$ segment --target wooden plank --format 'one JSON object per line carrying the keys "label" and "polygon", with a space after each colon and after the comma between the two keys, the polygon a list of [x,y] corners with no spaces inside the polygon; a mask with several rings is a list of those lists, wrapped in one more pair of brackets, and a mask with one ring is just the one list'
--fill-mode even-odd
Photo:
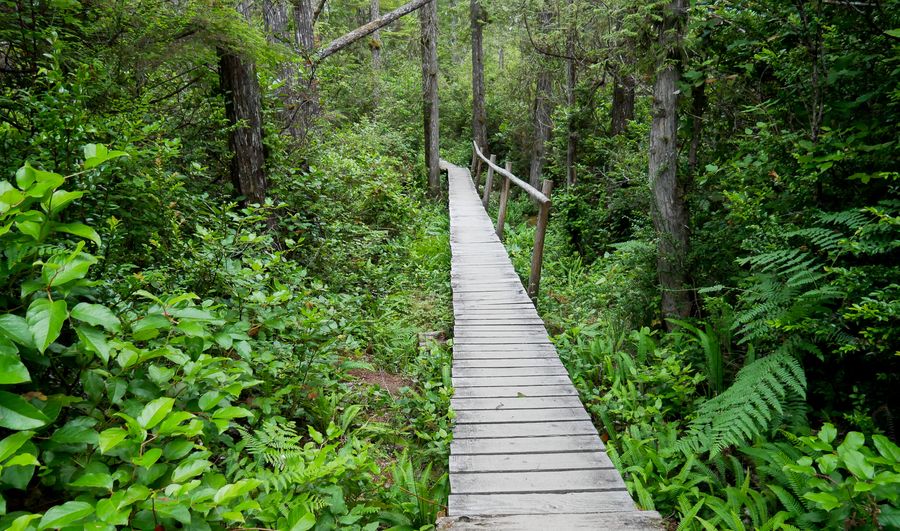
{"label": "wooden plank", "polygon": [[549,357],[543,357],[541,358],[503,358],[473,359],[454,359],[452,365],[453,369],[460,368],[490,368],[513,367],[562,367],[561,363],[557,358]]}
{"label": "wooden plank", "polygon": [[529,409],[581,407],[581,402],[578,396],[548,397],[521,397],[517,396],[510,398],[451,398],[451,407],[457,411],[466,410],[494,410]]}
{"label": "wooden plank", "polygon": [[494,337],[454,338],[454,345],[466,346],[469,345],[540,345],[553,346],[547,337],[513,337]]}
{"label": "wooden plank", "polygon": [[451,455],[449,463],[450,474],[478,472],[484,473],[497,472],[554,471],[602,469],[615,469],[606,452],[585,452],[583,453],[522,454],[476,455]]}
{"label": "wooden plank", "polygon": [[[535,376],[513,377],[473,378],[456,377],[452,378],[453,386],[457,388],[466,387],[487,387],[510,386],[533,386],[556,385],[571,385],[571,382],[567,376],[563,375],[554,376],[534,377]],[[527,390],[522,392],[527,394]]]}
{"label": "wooden plank", "polygon": [[[454,359],[461,360],[514,359],[536,359],[541,358],[558,359],[557,353],[553,350],[536,350],[532,348],[527,349],[513,350],[476,349],[472,350],[460,349],[454,351]],[[534,347],[540,345],[527,345],[527,347]]]}
{"label": "wooden plank", "polygon": [[543,326],[544,322],[540,317],[504,317],[490,315],[482,318],[465,316],[454,320],[455,326],[482,326],[487,327],[507,325],[534,325]]}
{"label": "wooden plank", "polygon": [[518,422],[524,423],[574,420],[591,420],[584,408],[567,408],[562,409],[515,410],[463,411],[457,411],[454,419],[457,425],[462,424],[505,423]]}
{"label": "wooden plank", "polygon": [[511,367],[489,368],[463,368],[453,369],[452,373],[454,377],[469,378],[496,377],[542,376],[568,375],[568,372],[563,366],[557,367]]}
{"label": "wooden plank", "polygon": [[510,387],[471,387],[455,388],[453,398],[508,398],[518,397],[520,393],[528,397],[551,396],[561,396],[578,395],[577,391],[573,385],[563,385],[528,386]]}
{"label": "wooden plank", "polygon": [[630,511],[626,512],[571,514],[537,514],[502,516],[465,517],[461,518],[447,517],[438,519],[436,531],[546,531],[550,530],[563,531],[659,531],[666,529],[666,521],[655,511]]}
{"label": "wooden plank", "polygon": [[559,436],[586,435],[596,436],[598,432],[594,425],[589,421],[568,421],[564,422],[558,421],[535,423],[522,423],[462,424],[455,427],[453,432],[454,440],[481,438],[502,438]]}
{"label": "wooden plank", "polygon": [[454,439],[451,443],[451,455],[475,454],[479,455],[502,454],[529,454],[552,453],[581,452],[605,452],[605,446],[596,434],[588,435],[572,435],[537,437],[498,438],[460,439]]}
{"label": "wooden plank", "polygon": [[567,471],[482,473],[452,474],[450,477],[451,491],[457,494],[473,494],[538,493],[601,492],[620,490],[625,491],[627,487],[616,469],[591,469],[589,470],[571,470]]}
{"label": "wooden plank", "polygon": [[[597,513],[635,511],[636,507],[627,491],[614,491],[612,492],[603,492],[552,494],[490,494],[484,495],[450,494],[448,504],[448,516],[468,515],[520,515]],[[554,531],[550,528],[542,531]]]}

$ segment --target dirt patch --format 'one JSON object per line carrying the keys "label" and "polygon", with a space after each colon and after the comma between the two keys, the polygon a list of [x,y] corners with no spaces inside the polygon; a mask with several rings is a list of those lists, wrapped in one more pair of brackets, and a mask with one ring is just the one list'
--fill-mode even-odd
{"label": "dirt patch", "polygon": [[394,395],[399,394],[400,387],[411,387],[415,384],[411,380],[407,380],[398,375],[381,371],[373,371],[362,369],[354,369],[347,372],[361,383],[368,385],[377,385],[386,390],[389,394]]}

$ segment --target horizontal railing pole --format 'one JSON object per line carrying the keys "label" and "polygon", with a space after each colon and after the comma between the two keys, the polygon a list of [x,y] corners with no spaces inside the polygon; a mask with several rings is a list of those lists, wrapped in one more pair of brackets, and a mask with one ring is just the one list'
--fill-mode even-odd
{"label": "horizontal railing pole", "polygon": [[474,148],[480,160],[482,160],[492,168],[499,174],[508,178],[514,183],[524,190],[529,196],[542,203],[549,203],[550,199],[545,195],[534,188],[511,173],[491,163],[482,153],[477,144],[473,141]]}
{"label": "horizontal railing pole", "polygon": [[[545,236],[549,218],[549,213],[551,204],[548,198],[547,202],[542,202],[539,207],[539,211],[536,228],[528,290],[528,294],[536,306],[539,291]],[[550,195],[552,188],[552,180],[543,180],[542,193],[545,197]]]}

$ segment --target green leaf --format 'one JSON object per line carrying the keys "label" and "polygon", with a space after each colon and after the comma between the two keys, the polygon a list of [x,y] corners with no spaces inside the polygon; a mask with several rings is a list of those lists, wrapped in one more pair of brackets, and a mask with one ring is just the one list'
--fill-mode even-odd
{"label": "green leaf", "polygon": [[8,531],[24,531],[28,528],[31,521],[38,518],[42,516],[41,514],[26,514],[15,519],[7,530]]}
{"label": "green leaf", "polygon": [[893,30],[888,30],[883,33],[885,33],[890,36],[900,38],[900,29],[895,29]]}
{"label": "green leaf", "polygon": [[30,163],[26,162],[24,166],[18,169],[16,173],[16,183],[20,189],[25,190],[36,182],[35,172]]}
{"label": "green leaf", "polygon": [[705,166],[706,171],[712,173],[716,173],[719,169],[719,167],[715,165],[710,164]]}
{"label": "green leaf", "polygon": [[84,518],[92,513],[95,509],[89,503],[78,501],[69,501],[64,504],[53,507],[46,512],[39,523],[38,531],[51,528],[57,529]]}
{"label": "green leaf", "polygon": [[840,455],[843,459],[848,470],[852,473],[859,479],[872,479],[874,476],[874,466],[867,461],[865,457],[861,452],[854,450],[847,450]]}
{"label": "green leaf", "polygon": [[252,413],[246,409],[239,407],[233,407],[226,407],[215,411],[212,417],[218,419],[223,419],[240,418],[247,417],[252,415]]}
{"label": "green leaf", "polygon": [[69,484],[69,486],[78,487],[102,488],[111,491],[113,488],[113,480],[110,474],[87,474],[82,476],[75,481]]}
{"label": "green leaf", "polygon": [[26,431],[11,434],[1,441],[0,442],[0,464],[14,454],[20,448],[34,435],[34,432]]}
{"label": "green leaf", "polygon": [[306,531],[312,528],[316,523],[316,519],[314,514],[301,507],[296,507],[289,513],[289,522],[293,522],[290,531]]}
{"label": "green leaf", "polygon": [[174,404],[174,399],[166,397],[162,397],[152,401],[146,405],[140,414],[137,418],[138,423],[145,429],[151,429],[164,419],[171,410]]}
{"label": "green leaf", "polygon": [[99,434],[92,428],[97,424],[97,420],[89,417],[80,417],[70,421],[60,428],[51,436],[50,440],[61,444],[72,443],[78,443],[99,444]]}
{"label": "green leaf", "polygon": [[856,432],[849,432],[842,443],[838,448],[838,453],[840,454],[842,450],[857,450],[865,444],[865,437],[862,433]]}
{"label": "green leaf", "polygon": [[179,503],[172,502],[174,503],[164,504],[158,503],[155,505],[156,511],[166,518],[172,518],[186,525],[191,523],[191,516],[187,507]]}
{"label": "green leaf", "polygon": [[79,223],[58,223],[54,222],[51,226],[51,231],[66,233],[88,239],[94,242],[97,246],[101,245],[102,241],[97,232],[92,228],[86,225]]}
{"label": "green leaf", "polygon": [[127,430],[118,427],[108,429],[99,434],[99,447],[102,454],[104,454],[109,450],[114,448],[124,441],[129,434]]}
{"label": "green leaf", "polygon": [[36,348],[42,353],[59,335],[67,317],[65,300],[51,301],[47,299],[37,299],[29,306],[26,316],[26,321],[33,336]]}
{"label": "green leaf", "polygon": [[128,386],[127,382],[121,378],[114,378],[107,382],[107,394],[112,404],[117,404],[126,393]]}
{"label": "green leaf", "polygon": [[222,398],[222,394],[217,391],[209,391],[200,397],[198,404],[201,410],[202,411],[206,411],[213,407],[220,402]]}
{"label": "green leaf", "polygon": [[816,493],[808,493],[804,494],[804,497],[821,505],[826,511],[830,511],[841,506],[841,504],[836,497],[830,494],[822,492]]}
{"label": "green leaf", "polygon": [[826,443],[831,443],[835,438],[837,434],[836,428],[830,423],[826,423],[821,429],[818,434],[819,438]]}
{"label": "green leaf", "polygon": [[181,483],[190,478],[200,474],[213,465],[210,461],[203,459],[193,459],[178,466],[172,474],[172,483]]}
{"label": "green leaf", "polygon": [[28,347],[34,347],[33,337],[30,331],[26,320],[20,316],[11,314],[0,316],[0,333],[9,339]]}
{"label": "green leaf", "polygon": [[27,369],[21,361],[18,355],[10,355],[0,354],[0,384],[8,385],[31,381],[30,375]]}
{"label": "green leaf", "polygon": [[132,460],[134,464],[148,468],[157,462],[162,455],[162,450],[158,448],[153,448],[148,450],[142,455]]}
{"label": "green leaf", "polygon": [[110,331],[117,332],[121,331],[121,323],[114,313],[105,306],[97,304],[91,304],[82,302],[75,306],[70,312],[70,316],[92,325],[100,325]]}
{"label": "green leaf", "polygon": [[52,195],[49,200],[44,203],[44,210],[52,214],[58,213],[73,201],[82,197],[85,192],[79,191],[70,192],[70,191],[57,190]]}
{"label": "green leaf", "polygon": [[895,462],[900,463],[900,448],[883,435],[873,435],[873,442],[880,455]]}
{"label": "green leaf", "polygon": [[87,349],[99,355],[103,360],[104,364],[108,363],[110,356],[110,348],[107,342],[105,334],[99,330],[91,326],[77,326],[76,332],[80,339],[84,344]]}
{"label": "green leaf", "polygon": [[50,419],[40,411],[29,403],[21,396],[10,393],[4,391],[0,391],[0,426],[14,430],[28,430],[42,427],[50,423]]}

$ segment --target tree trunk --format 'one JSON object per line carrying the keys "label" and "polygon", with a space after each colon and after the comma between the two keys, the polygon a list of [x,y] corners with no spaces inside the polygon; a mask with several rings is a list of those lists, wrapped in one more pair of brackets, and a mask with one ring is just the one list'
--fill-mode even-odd
{"label": "tree trunk", "polygon": [[[657,258],[658,275],[660,280],[663,317],[686,318],[690,313],[690,297],[686,285],[685,259],[689,248],[688,214],[684,196],[684,187],[678,176],[677,166],[678,150],[677,142],[678,106],[677,82],[680,75],[679,54],[677,48],[686,15],[686,0],[674,0],[666,6],[660,27],[659,44],[665,52],[663,60],[659,62],[652,103],[649,148],[649,174],[654,202],[652,216],[659,243]],[[667,322],[667,327],[670,331],[675,325]]]}
{"label": "tree trunk", "polygon": [[[293,107],[297,97],[296,72],[293,63],[286,61],[279,65],[276,75],[280,83],[275,92],[282,105],[280,113],[283,125],[283,130],[288,130],[295,137],[299,136],[294,119],[295,115]],[[267,42],[277,45],[290,46],[292,42],[292,38],[290,34],[290,20],[288,12],[288,0],[264,0],[263,5],[263,18]]]}
{"label": "tree trunk", "polygon": [[634,119],[634,107],[635,101],[634,80],[631,75],[620,76],[617,71],[614,76],[614,81],[613,98],[611,112],[611,120],[610,135],[615,136],[625,131],[629,121]]}
{"label": "tree trunk", "polygon": [[540,186],[542,168],[546,161],[546,143],[549,139],[551,128],[550,120],[551,116],[551,74],[542,67],[537,79],[534,107],[534,119],[533,124],[534,136],[529,176],[529,184],[536,189]]}
{"label": "tree trunk", "polygon": [[[374,111],[378,111],[380,96],[380,79],[381,57],[381,50],[380,31],[377,30],[372,33],[372,37],[370,44],[374,82],[372,99]],[[379,8],[380,4],[380,0],[371,0],[370,5],[370,22],[378,20],[380,16]]]}
{"label": "tree trunk", "polygon": [[471,14],[472,67],[473,103],[473,139],[479,146],[485,156],[489,157],[490,152],[487,141],[485,95],[484,63],[483,56],[483,27],[482,20],[484,16],[479,0],[471,0],[470,4]]}
{"label": "tree trunk", "polygon": [[226,116],[232,126],[241,125],[233,128],[229,136],[229,145],[232,155],[230,166],[231,179],[237,193],[244,197],[243,204],[263,204],[266,196],[266,174],[259,86],[253,64],[243,60],[232,52],[219,49],[220,84],[225,96]]}
{"label": "tree trunk", "polygon": [[705,96],[706,83],[704,82],[698,87],[694,87],[694,95],[692,105],[692,135],[688,160],[690,176],[693,178],[695,174],[698,161],[698,152],[701,139],[703,122],[703,114],[705,110],[706,102],[706,94]]}
{"label": "tree trunk", "polygon": [[440,193],[439,143],[438,84],[437,27],[437,13],[436,2],[432,2],[419,9],[421,32],[423,115],[425,143],[425,154],[428,183],[429,196],[437,197]]}
{"label": "tree trunk", "polygon": [[298,76],[293,104],[290,108],[291,114],[291,133],[298,139],[304,138],[312,125],[314,119],[318,116],[320,110],[318,99],[317,82],[312,65],[311,58],[315,49],[314,16],[311,0],[293,0],[294,12],[294,43],[305,60],[305,75]]}
{"label": "tree trunk", "polygon": [[[576,180],[574,164],[577,147],[578,136],[575,130],[574,115],[575,102],[576,72],[576,67],[574,58],[575,54],[575,33],[574,29],[570,29],[567,39],[567,54],[570,58],[567,63],[566,80],[566,88],[567,104],[569,108],[567,114],[568,118],[567,129],[568,136],[567,141],[566,172],[566,185],[568,189],[575,185]],[[568,0],[566,5],[571,6],[573,0]]]}
{"label": "tree trunk", "polygon": [[461,64],[461,58],[458,52],[458,37],[457,30],[459,21],[456,8],[458,4],[456,0],[450,0],[450,38],[451,60],[454,66]]}
{"label": "tree trunk", "polygon": [[315,45],[314,24],[314,18],[311,0],[294,0],[295,38],[295,43],[298,47],[304,56],[309,57],[314,50]]}

